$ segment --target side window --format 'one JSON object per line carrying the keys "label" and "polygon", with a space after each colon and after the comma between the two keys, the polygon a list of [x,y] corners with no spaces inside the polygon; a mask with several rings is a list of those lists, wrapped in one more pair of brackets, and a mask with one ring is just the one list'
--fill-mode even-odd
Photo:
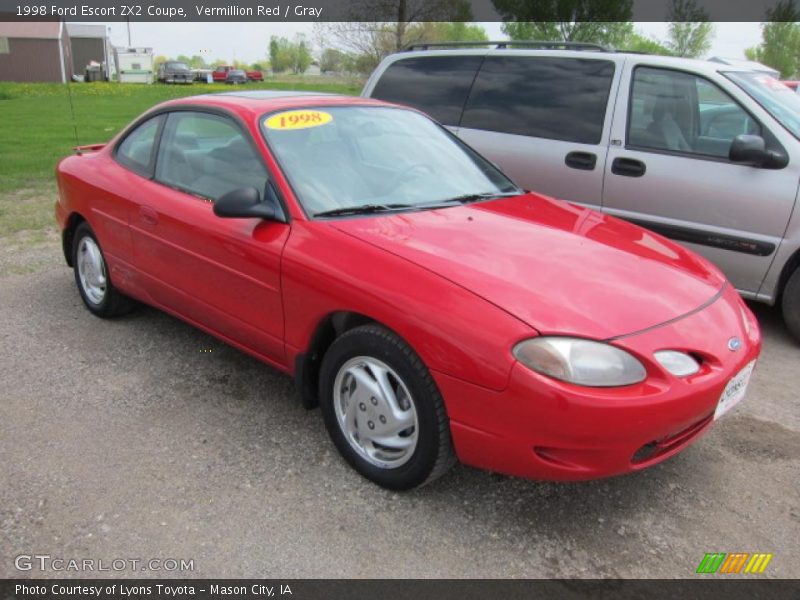
{"label": "side window", "polygon": [[436,57],[423,57],[399,60],[387,68],[373,90],[372,97],[383,100],[411,106],[425,112],[444,125],[458,126],[466,98],[483,56],[438,56]]}
{"label": "side window", "polygon": [[121,164],[145,177],[150,177],[154,148],[154,144],[163,116],[159,115],[146,121],[126,136],[116,151],[116,158]]}
{"label": "side window", "polygon": [[611,85],[615,68],[613,62],[606,60],[516,56],[508,57],[487,57],[476,79],[461,123],[463,127],[586,144],[598,144],[601,139]]}
{"label": "side window", "polygon": [[733,139],[740,134],[761,134],[761,127],[739,104],[717,86],[702,77],[683,72],[639,66],[634,72],[628,127],[628,144],[639,148],[687,153],[726,159]]}
{"label": "side window", "polygon": [[214,201],[226,193],[242,187],[254,187],[263,195],[265,191],[267,175],[265,168],[254,150],[238,127],[229,119],[205,113],[182,111],[169,114],[162,136],[156,168],[156,178],[159,182]]}

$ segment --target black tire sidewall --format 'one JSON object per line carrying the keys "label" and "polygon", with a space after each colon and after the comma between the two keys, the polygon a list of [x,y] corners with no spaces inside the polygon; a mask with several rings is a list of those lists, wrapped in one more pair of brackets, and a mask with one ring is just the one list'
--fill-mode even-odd
{"label": "black tire sidewall", "polygon": [[[91,228],[85,221],[76,228],[73,238],[72,256],[74,275],[79,293],[86,307],[92,312],[98,315],[105,315],[109,308],[113,289],[111,283],[108,267],[102,248]],[[101,254],[106,275],[106,290],[102,302],[96,304],[89,299],[86,294],[80,279],[78,263],[78,250],[81,240],[86,237],[91,238],[97,246]]]}
{"label": "black tire sidewall", "polygon": [[[433,470],[439,456],[440,440],[440,426],[437,405],[441,400],[430,376],[421,361],[402,340],[387,330],[374,326],[365,326],[349,332],[335,341],[326,354],[322,364],[320,379],[320,405],[326,427],[336,447],[350,465],[365,477],[386,488],[398,490],[411,489],[425,482]],[[388,469],[378,467],[366,461],[351,447],[339,425],[333,403],[333,388],[337,373],[345,362],[357,356],[370,356],[387,364],[400,376],[412,396],[417,413],[418,429],[417,445],[411,458],[404,464],[396,468]],[[403,347],[417,360],[410,360]]]}
{"label": "black tire sidewall", "polygon": [[800,342],[800,267],[797,267],[784,288],[782,302],[781,306],[784,319],[787,328],[797,342]]}

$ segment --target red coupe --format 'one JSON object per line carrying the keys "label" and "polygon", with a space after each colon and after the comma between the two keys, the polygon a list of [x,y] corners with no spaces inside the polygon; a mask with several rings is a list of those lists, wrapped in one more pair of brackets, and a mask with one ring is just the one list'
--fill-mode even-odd
{"label": "red coupe", "polygon": [[56,215],[63,234],[63,249],[86,307],[101,318],[124,314],[136,300],[160,308],[295,377],[306,406],[320,405],[328,431],[341,454],[359,473],[387,488],[406,489],[434,480],[455,462],[536,479],[577,480],[631,472],[656,464],[686,447],[743,397],[761,345],[758,323],[724,276],[704,259],[654,233],[587,209],[518,189],[503,173],[431,119],[416,111],[368,99],[282,92],[232,92],[169,101],[146,112],[108,144],[85,147],[59,164]]}

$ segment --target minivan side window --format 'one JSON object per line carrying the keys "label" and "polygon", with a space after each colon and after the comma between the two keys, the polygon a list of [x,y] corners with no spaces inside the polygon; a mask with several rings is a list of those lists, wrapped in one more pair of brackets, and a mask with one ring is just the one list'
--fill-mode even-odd
{"label": "minivan side window", "polygon": [[702,77],[681,71],[647,67],[637,67],[634,72],[628,123],[628,146],[659,151],[677,152],[717,158],[727,158],[733,138],[741,134],[761,135],[762,129],[758,122],[723,90]]}
{"label": "minivan side window", "polygon": [[371,94],[374,98],[411,106],[425,112],[444,125],[457,126],[468,94],[478,68],[483,60],[483,56],[434,56],[404,59],[394,62],[384,71]]}
{"label": "minivan side window", "polygon": [[151,176],[151,163],[153,156],[154,144],[162,118],[161,114],[148,120],[141,124],[128,134],[116,149],[115,158],[124,166],[145,177]]}
{"label": "minivan side window", "polygon": [[169,114],[161,139],[157,160],[155,178],[161,183],[213,201],[230,191],[244,187],[254,187],[264,195],[267,181],[266,169],[242,131],[230,119],[211,114],[187,111],[178,111]]}
{"label": "minivan side window", "polygon": [[586,144],[598,144],[601,140],[609,95],[615,67],[613,62],[608,60],[547,57],[491,56],[486,58],[475,81],[460,125],[463,127]]}

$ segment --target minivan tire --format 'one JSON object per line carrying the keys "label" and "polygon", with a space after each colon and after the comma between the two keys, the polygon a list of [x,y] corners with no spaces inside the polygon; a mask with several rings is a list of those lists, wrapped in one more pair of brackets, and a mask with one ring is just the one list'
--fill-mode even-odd
{"label": "minivan tire", "polygon": [[782,305],[782,310],[786,326],[796,341],[800,342],[800,267],[797,267],[789,279],[783,292]]}

